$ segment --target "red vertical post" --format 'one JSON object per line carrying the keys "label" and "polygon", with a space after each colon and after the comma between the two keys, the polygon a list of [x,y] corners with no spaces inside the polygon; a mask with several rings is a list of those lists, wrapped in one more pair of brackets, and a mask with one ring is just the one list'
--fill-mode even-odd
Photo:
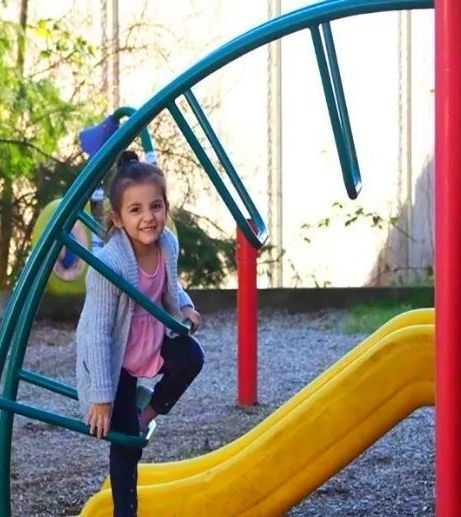
{"label": "red vertical post", "polygon": [[256,264],[258,252],[249,243],[241,230],[237,227],[237,246],[236,255],[238,278],[237,313],[238,325],[238,404],[246,406],[257,404],[257,283]]}
{"label": "red vertical post", "polygon": [[436,60],[436,145],[435,152],[436,192],[436,293],[436,377],[437,381],[436,398],[436,513],[438,517],[457,517],[461,515],[461,304],[461,66],[461,0],[435,0]]}

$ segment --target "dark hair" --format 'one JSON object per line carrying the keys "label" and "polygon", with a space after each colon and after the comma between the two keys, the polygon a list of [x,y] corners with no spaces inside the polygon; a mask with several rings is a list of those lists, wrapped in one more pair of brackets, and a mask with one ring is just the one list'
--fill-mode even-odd
{"label": "dark hair", "polygon": [[[169,207],[165,177],[163,171],[155,165],[140,161],[136,152],[129,150],[125,150],[118,156],[116,164],[116,172],[110,184],[109,191],[109,199],[112,210],[119,213],[124,192],[129,186],[141,183],[153,183],[159,187],[165,204],[166,210],[168,212]],[[111,221],[108,222],[108,230],[112,229],[113,225]]]}

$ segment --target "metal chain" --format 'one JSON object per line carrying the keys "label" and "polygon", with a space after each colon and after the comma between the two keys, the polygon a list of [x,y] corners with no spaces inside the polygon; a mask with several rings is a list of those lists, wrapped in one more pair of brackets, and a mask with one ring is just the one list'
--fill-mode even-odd
{"label": "metal chain", "polygon": [[[282,193],[281,188],[281,125],[279,100],[281,79],[279,70],[281,57],[280,40],[268,44],[267,71],[268,86],[267,93],[267,153],[268,175],[268,226],[271,237],[272,251],[272,258],[269,271],[270,283],[272,287],[282,287],[283,279],[282,245],[283,237],[281,197]],[[269,19],[279,16],[281,9],[280,0],[268,0],[267,6]]]}
{"label": "metal chain", "polygon": [[[412,227],[411,223],[412,205],[412,111],[411,89],[412,85],[411,70],[411,12],[398,12],[398,139],[398,209],[401,215],[405,233],[411,235]],[[407,237],[403,248],[405,252],[405,270],[410,272],[411,260],[411,239]],[[402,191],[405,195],[403,200]]]}
{"label": "metal chain", "polygon": [[103,95],[107,98],[109,90],[109,75],[107,45],[108,38],[107,33],[107,4],[108,0],[101,0],[101,31],[102,71],[102,89]]}
{"label": "metal chain", "polygon": [[397,42],[398,48],[398,208],[399,211],[402,207],[402,195],[403,163],[403,145],[402,145],[404,136],[403,119],[403,109],[404,111],[403,102],[404,91],[403,82],[403,54],[402,49],[403,41],[402,12],[397,12],[398,24],[398,28],[397,26],[398,34]]}
{"label": "metal chain", "polygon": [[[268,170],[267,187],[268,226],[270,235],[273,235],[273,183],[272,179],[273,167],[272,138],[273,140],[272,123],[272,102],[273,80],[272,74],[273,60],[273,49],[274,43],[267,44],[267,104],[266,108],[267,120],[267,166]],[[273,18],[272,0],[267,0],[267,16],[269,20]],[[274,267],[271,265],[270,269],[271,275],[270,281],[272,286],[273,279],[272,275]]]}

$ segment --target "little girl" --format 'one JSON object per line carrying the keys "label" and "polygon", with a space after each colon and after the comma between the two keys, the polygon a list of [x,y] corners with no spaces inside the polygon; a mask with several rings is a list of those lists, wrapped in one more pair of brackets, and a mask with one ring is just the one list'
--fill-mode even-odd
{"label": "little girl", "polygon": [[[199,343],[189,335],[177,336],[104,277],[91,268],[87,277],[86,298],[77,329],[77,382],[79,399],[91,433],[100,438],[106,436],[110,430],[136,435],[145,430],[146,425],[159,414],[167,414],[175,404],[202,368],[204,356]],[[160,168],[139,161],[136,153],[124,150],[117,162],[117,171],[110,188],[112,235],[107,243],[98,253],[98,258],[177,319],[192,321],[194,331],[200,326],[201,318],[190,299],[178,282],[177,264],[179,249],[177,238],[165,226],[168,210],[165,178]],[[110,444],[110,473],[115,517],[132,517],[137,515],[137,467],[143,449]],[[160,372],[162,379],[156,383],[146,409],[139,415],[136,400],[138,378],[151,378]]]}

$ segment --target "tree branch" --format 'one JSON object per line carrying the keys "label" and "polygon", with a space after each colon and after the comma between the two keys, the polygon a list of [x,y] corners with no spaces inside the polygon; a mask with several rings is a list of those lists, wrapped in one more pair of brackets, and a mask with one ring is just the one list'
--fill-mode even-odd
{"label": "tree branch", "polygon": [[14,139],[0,138],[0,144],[5,144],[16,145],[20,147],[29,147],[48,159],[49,159],[60,165],[65,165],[67,161],[62,161],[47,153],[35,145],[25,140],[18,140]]}

